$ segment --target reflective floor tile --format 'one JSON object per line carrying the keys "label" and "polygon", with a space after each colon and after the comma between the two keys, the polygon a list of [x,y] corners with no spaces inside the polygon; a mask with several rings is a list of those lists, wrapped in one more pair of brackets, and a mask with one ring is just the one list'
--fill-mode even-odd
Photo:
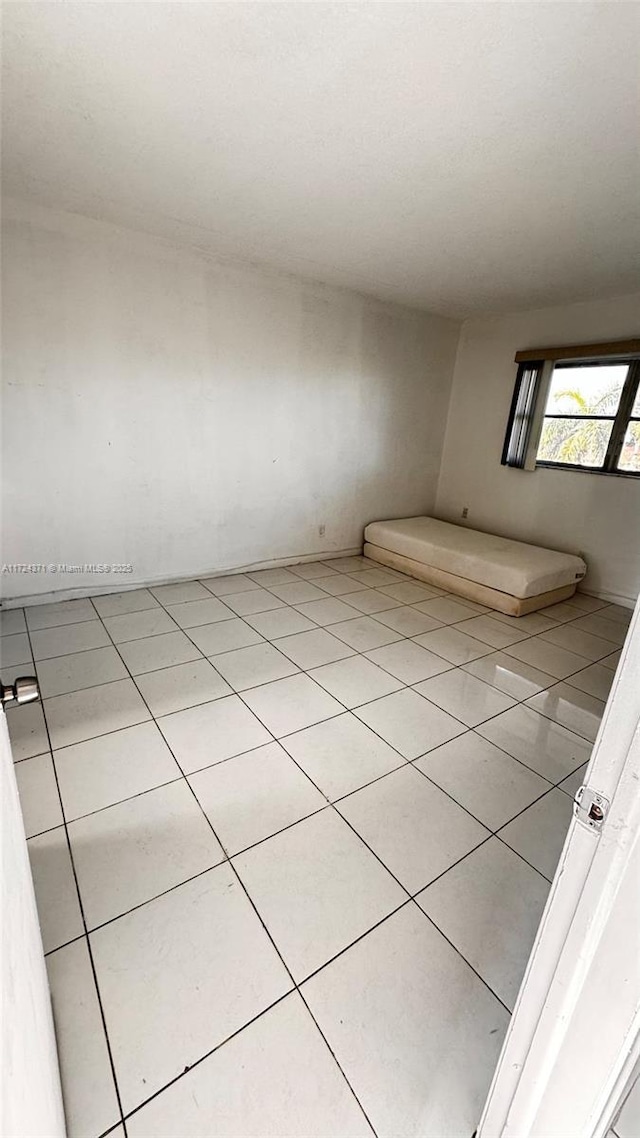
{"label": "reflective floor tile", "polygon": [[286,603],[265,589],[257,587],[251,590],[246,590],[237,594],[224,594],[224,602],[232,611],[241,616],[264,612],[283,607]]}
{"label": "reflective floor tile", "polygon": [[405,899],[406,894],[334,810],[329,807],[235,858],[234,863],[249,894],[294,977],[299,981],[319,967],[378,922]]}
{"label": "reflective floor tile", "polygon": [[32,653],[29,641],[29,636],[25,633],[18,633],[14,635],[3,635],[0,641],[0,663],[3,669],[12,666],[25,663],[28,664],[32,662]]}
{"label": "reflective floor tile", "polygon": [[47,753],[36,756],[15,764],[15,771],[25,832],[25,836],[29,838],[63,824],[63,817],[51,755]]}
{"label": "reflective floor tile", "polygon": [[93,605],[101,618],[116,616],[159,607],[159,603],[147,589],[136,589],[92,598]]}
{"label": "reflective floor tile", "polygon": [[509,627],[490,616],[474,616],[460,624],[460,630],[497,649],[530,637],[530,633],[526,630]]}
{"label": "reflective floor tile", "polygon": [[31,633],[31,642],[33,649],[34,659],[38,661],[95,648],[111,646],[111,641],[101,621],[97,619],[93,620],[45,629]]}
{"label": "reflective floor tile", "polygon": [[367,653],[367,658],[381,667],[406,684],[414,684],[427,678],[449,670],[453,667],[449,662],[431,652],[410,640],[405,639],[399,642],[379,648]]}
{"label": "reflective floor tile", "polygon": [[367,563],[366,559],[360,555],[356,555],[329,559],[325,562],[326,565],[335,569],[340,572],[349,573],[361,571]]}
{"label": "reflective floor tile", "polygon": [[517,701],[524,699],[551,685],[555,678],[503,652],[496,652],[463,665],[463,670],[504,692]]}
{"label": "reflective floor tile", "polygon": [[396,1138],[400,1135],[469,1136],[477,1125],[509,1020],[504,1008],[413,902],[385,921],[305,984],[302,990],[321,1029],[380,1138]]}
{"label": "reflective floor tile", "polygon": [[311,631],[303,632],[276,640],[274,645],[297,665],[304,670],[318,667],[353,655],[355,650],[350,647],[330,633],[325,629],[315,628]]}
{"label": "reflective floor tile", "polygon": [[353,708],[402,688],[402,683],[395,678],[360,655],[356,655],[343,660],[314,669],[310,674],[312,678],[342,703],[344,707]]}
{"label": "reflective floor tile", "polygon": [[602,664],[593,664],[582,671],[569,677],[566,682],[571,686],[588,694],[604,702],[608,699],[609,694],[613,680],[613,672],[607,667]]}
{"label": "reflective floor tile", "polygon": [[202,807],[226,851],[232,855],[257,843],[318,810],[326,807],[326,800],[278,743],[273,743],[208,768],[190,776],[189,781]]}
{"label": "reflective floor tile", "polygon": [[161,718],[158,725],[177,760],[185,773],[190,773],[272,741],[270,734],[236,695],[227,697]]}
{"label": "reflective floor tile", "polygon": [[272,585],[277,584],[294,583],[297,579],[296,575],[288,568],[280,567],[255,571],[247,574],[246,577],[256,585],[268,588]]}
{"label": "reflective floor tile", "polygon": [[586,612],[592,612],[607,606],[607,602],[587,593],[577,592],[571,597],[571,605],[577,607]]}
{"label": "reflective floor tile", "polygon": [[37,665],[37,672],[41,698],[48,697],[88,688],[119,679],[128,678],[128,672],[120,656],[113,646],[75,653],[42,661]]}
{"label": "reflective floor tile", "polygon": [[299,579],[292,582],[279,585],[274,585],[270,586],[272,592],[283,600],[286,604],[291,605],[299,604],[315,600],[324,600],[326,595],[323,590],[310,582]]}
{"label": "reflective floor tile", "polygon": [[88,621],[96,619],[96,610],[90,599],[80,599],[62,602],[58,602],[29,606],[25,611],[27,625],[30,631]]}
{"label": "reflective floor tile", "polygon": [[438,595],[438,590],[432,589],[426,586],[408,581],[400,581],[390,585],[385,585],[381,587],[380,591],[393,598],[402,602],[403,605],[413,605],[423,601],[432,599]]}
{"label": "reflective floor tile", "polygon": [[615,672],[619,663],[621,655],[621,650],[617,650],[617,651],[608,656],[604,660],[600,661],[601,665]]}
{"label": "reflective floor tile", "polygon": [[399,608],[377,613],[376,620],[407,637],[418,636],[442,626],[435,618],[428,616],[409,606],[404,605]]}
{"label": "reflective floor tile", "polygon": [[419,603],[416,607],[419,611],[435,619],[441,624],[446,625],[473,618],[474,611],[461,600],[447,597],[439,597]]}
{"label": "reflective floor tile", "polygon": [[47,953],[84,934],[84,929],[64,826],[60,826],[28,840],[28,849],[44,952]]}
{"label": "reflective floor tile", "polygon": [[155,609],[146,610],[105,618],[104,623],[115,644],[119,644],[168,632],[176,631],[178,626],[168,613],[163,609],[159,607]]}
{"label": "reflective floor tile", "polygon": [[562,623],[576,619],[584,615],[583,610],[569,602],[562,602],[546,607],[540,610],[541,614],[553,618],[557,623]]}
{"label": "reflective floor tile", "polygon": [[[36,702],[15,707],[7,711],[7,724],[14,762],[49,751],[49,741],[45,723],[42,705]],[[3,681],[7,674],[3,671]]]}
{"label": "reflective floor tile", "polygon": [[586,661],[584,657],[552,643],[539,637],[535,637],[510,646],[505,649],[506,654],[523,661],[540,670],[558,679],[562,679],[584,668]]}
{"label": "reflective floor tile", "polygon": [[55,751],[54,758],[66,819],[70,821],[181,777],[181,773],[155,722],[147,722]]}
{"label": "reflective floor tile", "polygon": [[317,625],[291,607],[284,607],[279,609],[247,616],[247,623],[261,635],[272,641],[283,637],[317,629]]}
{"label": "reflective floor tile", "polygon": [[402,606],[402,602],[394,599],[377,590],[371,589],[364,589],[364,591],[348,594],[348,603],[358,610],[368,615]]}
{"label": "reflective floor tile", "polygon": [[215,657],[215,667],[235,691],[240,691],[294,674],[299,670],[292,661],[271,644],[265,643],[238,649]]}
{"label": "reflective floor tile", "polygon": [[306,675],[300,674],[251,689],[244,693],[244,699],[260,721],[278,738],[340,713],[345,709],[322,688]]}
{"label": "reflective floor tile", "polygon": [[491,830],[497,830],[551,787],[547,781],[489,742],[471,731],[432,751],[414,762],[420,770]]}
{"label": "reflective floor tile", "polygon": [[374,588],[388,585],[393,583],[400,578],[393,570],[383,569],[376,567],[362,566],[361,571],[356,571],[350,574],[353,580],[358,582],[363,586]]}
{"label": "reflective floor tile", "polygon": [[256,587],[255,583],[247,574],[233,574],[229,575],[201,579],[201,583],[205,585],[209,592],[216,596],[236,595],[243,591],[254,591]]}
{"label": "reflective floor tile", "polygon": [[414,759],[466,730],[463,725],[413,691],[405,689],[359,708],[355,714],[407,759]]}
{"label": "reflective floor tile", "polygon": [[298,994],[292,993],[260,1017],[127,1120],[128,1138],[174,1138],[178,1134],[187,1134],[192,1138],[208,1138],[212,1135],[241,1135],[245,1138],[262,1138],[266,1135],[317,1138],[372,1138],[372,1131],[327,1046]]}
{"label": "reflective floor tile", "polygon": [[[27,663],[17,664],[6,666],[0,660],[0,667],[2,676],[2,680],[5,685],[13,684],[16,679],[27,676],[35,677],[36,671],[36,667],[32,661]],[[11,705],[6,708],[5,714],[11,714]],[[26,705],[16,705],[24,707]]]}
{"label": "reflective floor tile", "polygon": [[464,664],[479,657],[490,654],[493,650],[489,646],[455,628],[449,627],[443,627],[415,638],[415,642],[456,665]]}
{"label": "reflective floor tile", "polygon": [[283,745],[327,797],[333,801],[404,764],[405,759],[349,712],[288,736],[284,740]]}
{"label": "reflective floor tile", "polygon": [[558,789],[554,789],[505,826],[498,835],[513,849],[549,880],[552,880],[572,817],[572,799]]}
{"label": "reflective floor tile", "polygon": [[549,882],[497,839],[493,838],[470,854],[415,899],[437,926],[496,994],[512,1011],[549,892]]}
{"label": "reflective floor tile", "polygon": [[587,766],[586,762],[584,765],[578,768],[558,785],[558,789],[562,790],[573,799],[574,799],[577,792],[580,787],[585,782]]}
{"label": "reflective floor tile", "polygon": [[415,690],[469,727],[472,727],[506,710],[513,705],[514,700],[500,691],[458,668],[436,676],[416,685]]}
{"label": "reflective floor tile", "polygon": [[361,616],[332,625],[330,632],[357,651],[362,652],[401,640],[404,635],[385,626],[379,622],[378,617],[384,614],[377,614],[376,619],[366,616]]}
{"label": "reflective floor tile", "polygon": [[337,805],[338,810],[407,890],[413,894],[438,876],[488,836],[488,831],[465,811],[412,767],[407,765],[341,800]]}
{"label": "reflective floor tile", "polygon": [[333,597],[326,597],[326,599],[313,601],[297,606],[299,612],[313,621],[317,626],[324,626],[334,624],[356,616],[356,610],[343,601]]}
{"label": "reflective floor tile", "polygon": [[124,913],[216,865],[223,860],[224,854],[185,780],[181,779],[69,823],[68,831],[87,927],[91,929]]}
{"label": "reflective floor tile", "polygon": [[610,651],[611,642],[578,628],[573,624],[564,624],[541,635],[541,639],[557,645],[586,658],[592,661],[596,661],[608,655]]}
{"label": "reflective floor tile", "polygon": [[518,706],[477,727],[477,732],[551,782],[558,782],[590,757],[591,745],[585,740],[527,707]]}
{"label": "reflective floor tile", "polygon": [[528,706],[591,742],[595,741],[605,706],[603,702],[565,683],[559,683],[527,700]]}
{"label": "reflective floor tile", "polygon": [[131,1111],[281,997],[292,984],[245,894],[228,865],[222,865],[90,934],[101,996],[124,1110]]}
{"label": "reflective floor tile", "polygon": [[608,615],[609,610],[605,609],[603,613],[594,613],[582,617],[571,626],[576,629],[617,645],[622,645],[626,637],[627,628],[626,623],[610,619]]}
{"label": "reflective floor tile", "polygon": [[130,672],[135,676],[203,658],[202,653],[182,631],[176,631],[133,641],[120,645],[118,650]]}
{"label": "reflective floor tile", "polygon": [[132,679],[126,679],[67,694],[45,699],[44,707],[53,749],[59,748],[148,720],[152,717]]}
{"label": "reflective floor tile", "polygon": [[209,596],[208,599],[188,601],[180,604],[173,604],[169,606],[168,611],[177,625],[184,629],[190,629],[198,626],[205,625],[233,618],[233,614],[230,608],[222,601],[217,598]]}
{"label": "reflective floor tile", "polygon": [[222,653],[262,642],[263,638],[260,633],[239,617],[220,622],[196,627],[189,630],[189,637],[207,657],[212,657]]}
{"label": "reflective floor tile", "polygon": [[119,1120],[120,1113],[86,938],[82,938],[53,952],[46,960],[55,1024],[56,1039],[62,1086],[67,1133],[70,1138],[85,1138],[102,1134]]}
{"label": "reflective floor tile", "polygon": [[13,634],[24,633],[26,630],[26,625],[25,612],[23,608],[17,608],[4,611],[0,613],[0,636],[8,636]]}
{"label": "reflective floor tile", "polygon": [[333,576],[329,577],[324,577],[314,580],[318,587],[328,594],[338,597],[361,591],[362,587],[360,583],[354,580],[346,574],[335,572]]}
{"label": "reflective floor tile", "polygon": [[525,632],[529,635],[534,635],[558,626],[558,622],[537,612],[530,613],[520,617],[514,617],[495,611],[491,611],[491,617],[510,628]]}
{"label": "reflective floor tile", "polygon": [[629,602],[629,605],[623,605],[611,603],[606,606],[606,610],[598,614],[608,619],[617,621],[628,628],[631,622],[633,616],[635,604],[635,597],[634,600]]}
{"label": "reflective floor tile", "polygon": [[153,596],[162,604],[166,606],[187,602],[208,599],[211,595],[210,591],[198,581],[194,580],[154,587],[150,590]]}
{"label": "reflective floor tile", "polygon": [[328,566],[326,561],[311,561],[297,564],[291,566],[291,572],[296,575],[304,579],[313,580],[321,579],[330,576],[336,576],[338,571]]}

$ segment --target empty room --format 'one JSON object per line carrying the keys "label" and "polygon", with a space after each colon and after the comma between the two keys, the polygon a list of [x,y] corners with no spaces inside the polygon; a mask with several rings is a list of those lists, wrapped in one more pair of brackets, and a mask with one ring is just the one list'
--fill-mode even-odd
{"label": "empty room", "polygon": [[640,4],[604,2],[120,0],[5,0],[2,6],[2,421],[0,707],[2,790],[2,1138],[640,1138],[640,618],[634,615],[640,579]]}

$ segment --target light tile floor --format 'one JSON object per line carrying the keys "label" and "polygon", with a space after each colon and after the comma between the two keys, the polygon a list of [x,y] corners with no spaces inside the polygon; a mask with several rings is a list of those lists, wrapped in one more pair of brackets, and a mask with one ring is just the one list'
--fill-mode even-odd
{"label": "light tile floor", "polygon": [[584,594],[517,622],[356,556],[7,611],[2,614],[3,680],[36,668],[44,702],[8,712],[54,1005],[69,1133],[74,1138],[166,1136],[457,1136],[470,1138],[479,1115],[570,819],[572,795],[580,784],[615,671],[630,614]]}

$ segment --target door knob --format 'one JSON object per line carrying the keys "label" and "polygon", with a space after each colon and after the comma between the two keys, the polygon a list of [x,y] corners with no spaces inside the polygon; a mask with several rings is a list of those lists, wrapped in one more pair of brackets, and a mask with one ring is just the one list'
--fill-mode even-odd
{"label": "door knob", "polygon": [[5,685],[0,682],[0,704],[4,710],[16,704],[23,704],[32,702],[39,699],[40,694],[37,679],[32,676],[18,677],[12,685]]}

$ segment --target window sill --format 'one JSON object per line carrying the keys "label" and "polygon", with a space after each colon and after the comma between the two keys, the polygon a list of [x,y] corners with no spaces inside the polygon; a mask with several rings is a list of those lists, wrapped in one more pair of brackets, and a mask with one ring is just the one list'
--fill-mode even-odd
{"label": "window sill", "polygon": [[566,464],[546,462],[536,462],[534,469],[536,470],[540,469],[564,471],[571,471],[579,473],[584,473],[611,478],[634,479],[640,479],[640,472],[607,471],[595,468],[573,464]]}

